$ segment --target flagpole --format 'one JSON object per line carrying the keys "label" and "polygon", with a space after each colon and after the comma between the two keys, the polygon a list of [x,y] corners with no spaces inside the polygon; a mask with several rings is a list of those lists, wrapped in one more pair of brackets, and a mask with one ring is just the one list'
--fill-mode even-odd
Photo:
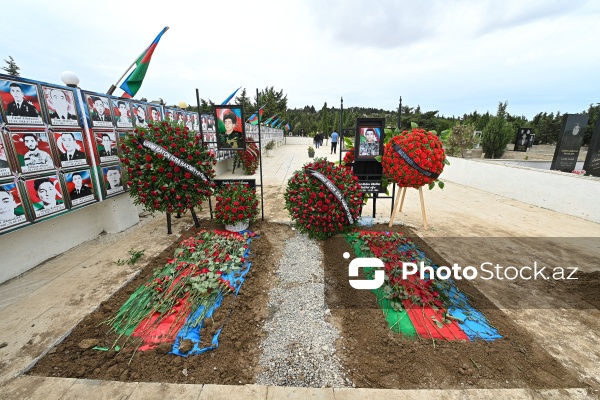
{"label": "flagpole", "polygon": [[[120,77],[118,81],[110,87],[106,94],[111,95],[112,95],[118,84],[126,75],[136,63],[139,58],[152,46],[152,42],[148,47],[143,50],[140,54],[134,61],[127,69],[124,74]],[[164,34],[169,28],[168,26],[164,28],[163,33]]]}

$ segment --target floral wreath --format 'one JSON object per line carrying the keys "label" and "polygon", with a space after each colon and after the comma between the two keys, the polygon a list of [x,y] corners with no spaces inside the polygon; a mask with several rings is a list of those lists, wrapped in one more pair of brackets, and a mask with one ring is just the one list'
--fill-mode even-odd
{"label": "floral wreath", "polygon": [[252,221],[258,214],[258,201],[255,190],[246,185],[241,182],[233,182],[235,183],[225,185],[216,189],[216,193],[215,222],[224,225],[233,225],[238,222],[247,220]]}
{"label": "floral wreath", "polygon": [[245,151],[241,152],[241,157],[243,170],[246,175],[253,175],[258,167],[259,161],[259,152],[258,147],[255,143],[251,143],[247,142],[246,149]]}
{"label": "floral wreath", "polygon": [[[296,171],[288,183],[284,196],[287,209],[299,230],[308,234],[310,238],[324,239],[348,230],[354,225],[361,212],[364,195],[361,191],[357,178],[343,166],[337,166],[323,158],[318,158],[314,162],[305,164],[301,170]],[[320,175],[327,180],[324,182],[316,177]],[[333,193],[338,192],[340,199]],[[331,187],[324,183],[328,181]]]}
{"label": "floral wreath", "polygon": [[427,184],[433,184],[442,172],[444,167],[446,156],[441,142],[437,136],[431,132],[426,132],[424,129],[414,128],[410,131],[403,131],[401,135],[393,137],[385,146],[384,154],[382,160],[384,174],[392,181],[403,187],[410,187],[417,188]]}
{"label": "floral wreath", "polygon": [[[122,152],[121,161],[123,167],[127,172],[129,192],[135,204],[142,204],[146,210],[152,212],[156,211],[184,213],[188,209],[196,207],[202,209],[201,203],[207,200],[211,194],[211,188],[215,185],[210,181],[216,176],[212,166],[216,164],[215,158],[200,143],[200,138],[193,132],[173,121],[169,122],[165,121],[147,125],[149,128],[137,127],[132,134],[127,134],[121,145]],[[158,152],[147,147],[148,144],[154,144]],[[183,165],[192,167],[196,173],[192,172]]]}

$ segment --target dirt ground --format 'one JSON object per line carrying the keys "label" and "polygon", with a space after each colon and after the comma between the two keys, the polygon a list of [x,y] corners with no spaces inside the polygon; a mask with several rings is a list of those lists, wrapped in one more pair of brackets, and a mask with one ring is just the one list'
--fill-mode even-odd
{"label": "dirt ground", "polygon": [[[506,313],[500,310],[468,282],[460,283],[459,288],[470,296],[472,306],[485,311],[488,320],[503,335],[503,339],[489,343],[482,341],[463,343],[405,339],[389,330],[374,297],[369,291],[358,292],[349,287],[347,274],[348,262],[341,255],[352,250],[343,237],[337,236],[323,242],[326,291],[326,297],[331,313],[331,322],[342,332],[335,349],[348,376],[357,387],[374,388],[513,388],[517,387],[546,388],[586,387],[571,370],[567,370],[522,328],[514,323]],[[131,350],[105,352],[87,349],[90,343],[110,347],[116,337],[107,333],[108,327],[100,323],[113,315],[137,287],[144,283],[156,267],[162,267],[171,256],[178,242],[194,233],[194,228],[175,240],[172,245],[143,268],[138,276],[82,321],[63,342],[56,346],[27,373],[34,375],[107,380],[207,384],[241,384],[254,383],[259,371],[259,345],[265,334],[261,327],[268,321],[267,306],[268,294],[282,249],[282,243],[294,233],[288,225],[262,222],[251,225],[250,229],[260,234],[250,245],[252,266],[237,298],[230,296],[228,302],[222,305],[217,313],[215,325],[224,320],[228,310],[232,309],[219,338],[219,347],[215,350],[185,358],[168,354],[162,348],[133,354]],[[582,274],[577,292],[595,294],[592,306],[597,308],[600,289],[600,273]],[[443,266],[444,262],[420,237],[413,238],[434,262]],[[391,230],[414,236],[408,228],[394,226]],[[207,221],[201,221],[201,229],[221,229]],[[566,285],[558,295],[569,297],[569,291]],[[374,226],[373,230],[390,230],[385,226]],[[573,297],[574,305],[583,300]]]}

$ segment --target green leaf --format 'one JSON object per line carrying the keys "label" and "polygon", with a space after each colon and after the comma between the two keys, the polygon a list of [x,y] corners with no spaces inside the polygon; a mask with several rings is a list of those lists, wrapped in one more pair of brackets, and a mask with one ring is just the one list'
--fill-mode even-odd
{"label": "green leaf", "polygon": [[445,185],[443,181],[438,181],[438,185],[440,189],[443,189]]}
{"label": "green leaf", "polygon": [[432,133],[437,136],[438,136],[437,131],[435,130],[431,130],[430,133]]}
{"label": "green leaf", "polygon": [[380,155],[375,157],[374,156],[375,160],[377,160],[380,164],[382,160],[382,156]]}
{"label": "green leaf", "polygon": [[414,122],[411,122],[411,128],[413,129],[418,128],[418,124]]}
{"label": "green leaf", "polygon": [[450,163],[446,157],[443,162],[445,165],[450,165]]}
{"label": "green leaf", "polygon": [[428,184],[429,190],[432,190],[435,186],[435,182],[431,182]]}
{"label": "green leaf", "polygon": [[344,138],[344,144],[346,148],[350,148],[354,146],[354,144],[352,140],[348,138]]}

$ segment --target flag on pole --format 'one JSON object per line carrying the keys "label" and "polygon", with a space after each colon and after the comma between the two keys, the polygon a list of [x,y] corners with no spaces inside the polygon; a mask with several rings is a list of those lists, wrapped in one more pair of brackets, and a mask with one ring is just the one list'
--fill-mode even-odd
{"label": "flag on pole", "polygon": [[126,93],[123,97],[129,97],[133,98],[140,88],[149,66],[150,60],[158,43],[162,36],[169,28],[165,27],[158,35],[150,45],[135,62],[136,67],[132,72],[119,87]]}
{"label": "flag on pole", "polygon": [[227,99],[223,101],[221,105],[227,105],[232,98],[234,97],[237,92],[241,87],[241,86],[237,88]]}
{"label": "flag on pole", "polygon": [[290,126],[288,122],[285,126],[285,130],[288,131],[290,130]]}
{"label": "flag on pole", "polygon": [[269,126],[268,125],[273,119],[274,117],[275,119],[276,114],[266,120],[264,123],[265,126]]}
{"label": "flag on pole", "polygon": [[281,119],[279,117],[271,123],[271,127],[274,127],[276,123]]}
{"label": "flag on pole", "polygon": [[286,121],[281,120],[283,121],[281,121],[273,128],[279,128],[279,126],[280,126]]}
{"label": "flag on pole", "polygon": [[264,106],[260,108],[258,112],[258,117],[256,113],[252,114],[252,116],[246,121],[253,125],[257,125],[260,121],[260,117],[262,117],[264,110],[262,109],[266,106]]}

